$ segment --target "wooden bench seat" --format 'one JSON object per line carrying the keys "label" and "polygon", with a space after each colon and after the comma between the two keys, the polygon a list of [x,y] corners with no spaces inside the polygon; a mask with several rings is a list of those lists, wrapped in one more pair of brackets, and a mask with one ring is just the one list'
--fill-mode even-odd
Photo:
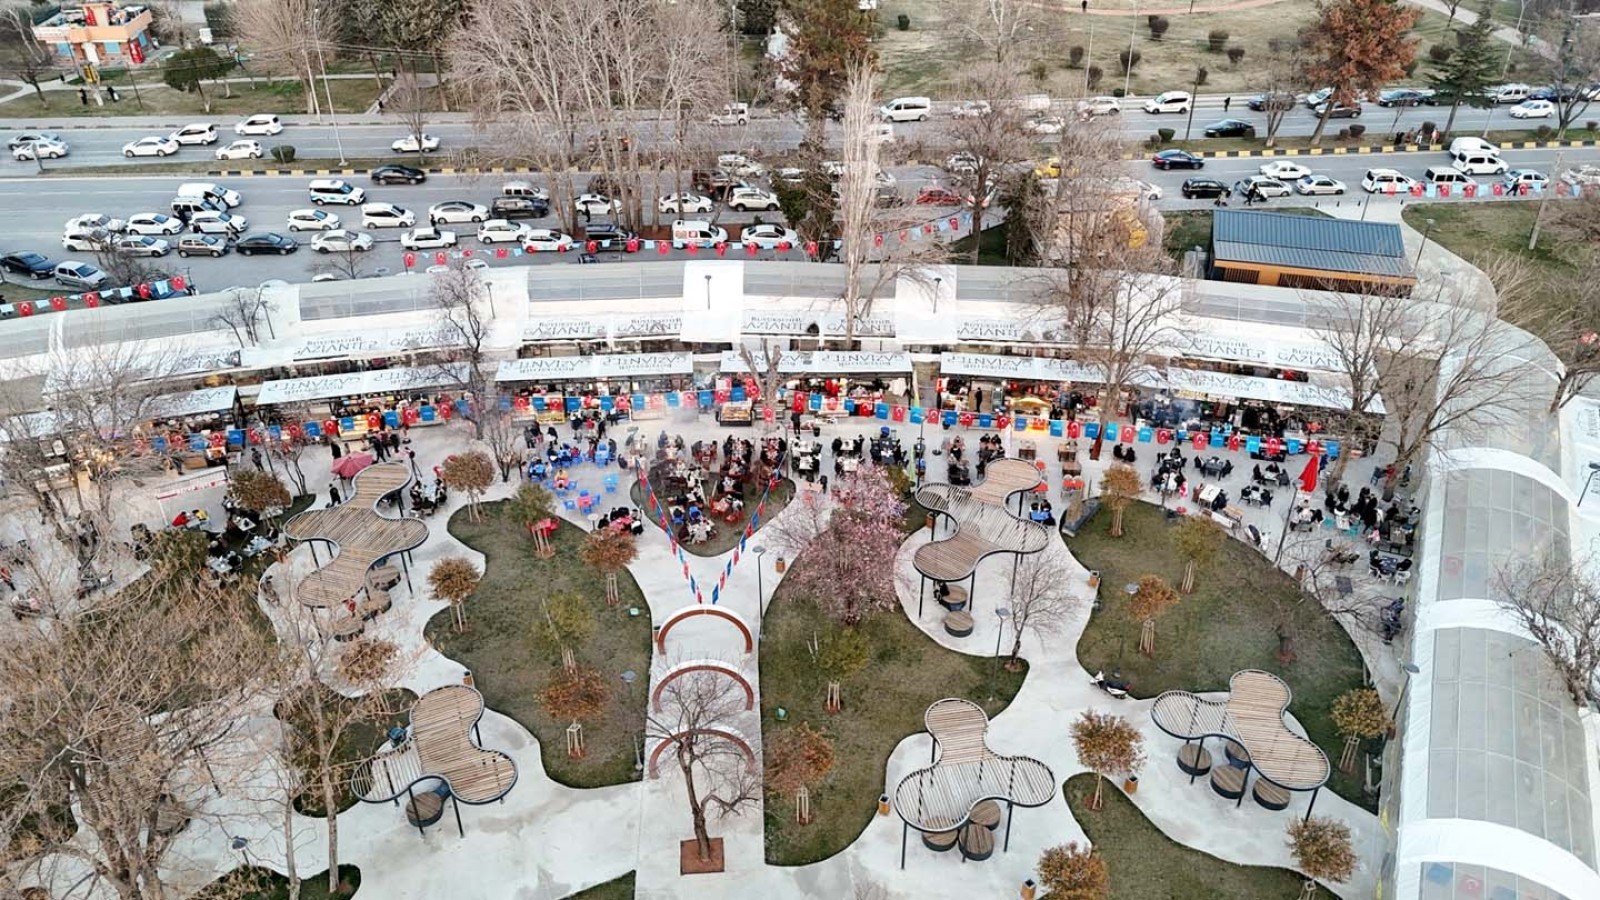
{"label": "wooden bench seat", "polygon": [[945,852],[955,847],[959,834],[955,829],[950,831],[923,833],[922,839],[925,846],[935,852]]}
{"label": "wooden bench seat", "polygon": [[1259,805],[1268,810],[1279,811],[1287,808],[1290,798],[1289,792],[1283,788],[1264,779],[1258,778],[1252,789],[1253,797]]}
{"label": "wooden bench seat", "polygon": [[1230,800],[1237,800],[1242,798],[1246,776],[1246,770],[1232,766],[1219,766],[1213,768],[1211,772],[1211,786],[1218,795]]}
{"label": "wooden bench seat", "polygon": [[1188,775],[1195,776],[1207,774],[1211,768],[1212,762],[1210,751],[1195,742],[1183,745],[1178,754],[1178,762],[1181,771]]}
{"label": "wooden bench seat", "polygon": [[961,829],[958,843],[963,857],[970,860],[979,861],[987,859],[993,854],[995,843],[994,832],[983,826],[969,825]]}
{"label": "wooden bench seat", "polygon": [[993,800],[986,799],[980,802],[973,807],[969,817],[969,824],[992,830],[997,828],[1001,820],[1001,808],[998,803]]}
{"label": "wooden bench seat", "polygon": [[974,620],[970,613],[958,610],[949,612],[945,615],[943,625],[946,632],[953,637],[966,637],[972,634],[974,627]]}

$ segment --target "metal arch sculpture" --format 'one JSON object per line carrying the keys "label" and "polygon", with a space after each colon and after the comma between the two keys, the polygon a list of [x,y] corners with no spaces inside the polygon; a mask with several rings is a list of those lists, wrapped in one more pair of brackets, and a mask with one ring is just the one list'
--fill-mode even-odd
{"label": "metal arch sculpture", "polygon": [[749,680],[734,666],[717,660],[701,659],[678,663],[666,671],[658,681],[652,692],[652,703],[657,712],[663,711],[661,697],[664,690],[671,682],[685,675],[699,671],[719,673],[730,678],[743,688],[746,696],[746,710],[754,710],[755,692]]}
{"label": "metal arch sculpture", "polygon": [[696,604],[683,607],[668,615],[655,634],[658,651],[664,654],[666,650],[665,640],[672,628],[685,620],[699,616],[709,616],[726,620],[735,626],[744,638],[746,655],[754,651],[754,636],[750,627],[739,615],[724,607],[713,605]]}
{"label": "metal arch sculpture", "polygon": [[680,739],[695,735],[712,735],[722,738],[738,747],[744,754],[748,770],[753,774],[759,772],[759,764],[750,744],[742,735],[730,728],[719,727],[715,728],[693,728],[674,733],[660,740],[651,753],[648,764],[649,776],[654,779],[659,777],[658,760],[661,754]]}

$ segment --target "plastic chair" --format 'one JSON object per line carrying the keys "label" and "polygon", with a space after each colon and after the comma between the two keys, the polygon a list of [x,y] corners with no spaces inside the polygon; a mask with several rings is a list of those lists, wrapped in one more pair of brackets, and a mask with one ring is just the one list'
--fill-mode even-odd
{"label": "plastic chair", "polygon": [[615,493],[619,485],[619,477],[613,473],[605,477],[604,482],[604,488],[607,493]]}
{"label": "plastic chair", "polygon": [[574,511],[578,508],[576,502],[572,499],[568,498],[563,500],[563,508],[569,511]]}
{"label": "plastic chair", "polygon": [[596,451],[594,461],[596,465],[604,467],[610,464],[610,454],[609,449],[601,449]]}

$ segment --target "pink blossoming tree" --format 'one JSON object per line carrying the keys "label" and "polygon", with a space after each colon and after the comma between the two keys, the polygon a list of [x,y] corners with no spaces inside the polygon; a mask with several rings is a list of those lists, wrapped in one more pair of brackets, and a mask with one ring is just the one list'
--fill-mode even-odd
{"label": "pink blossoming tree", "polygon": [[905,536],[900,526],[906,506],[884,469],[865,463],[856,472],[837,479],[830,495],[806,494],[772,524],[773,542],[795,558],[794,570],[787,575],[803,595],[811,597],[834,621],[853,627],[874,612],[893,608],[898,603],[895,558]]}

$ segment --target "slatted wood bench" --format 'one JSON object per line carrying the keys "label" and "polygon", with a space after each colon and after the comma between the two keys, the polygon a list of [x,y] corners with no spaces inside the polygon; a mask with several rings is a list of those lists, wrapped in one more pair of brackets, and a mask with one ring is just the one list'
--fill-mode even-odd
{"label": "slatted wood bench", "polygon": [[392,600],[388,591],[380,589],[369,589],[366,597],[358,605],[358,613],[362,619],[367,620],[375,619],[377,615],[388,611],[392,606]]}
{"label": "slatted wood bench", "polygon": [[370,569],[368,576],[368,586],[384,589],[392,587],[400,582],[402,573],[397,566],[386,564]]}
{"label": "slatted wood bench", "polygon": [[1212,769],[1210,779],[1212,788],[1218,795],[1230,800],[1237,800],[1242,797],[1246,778],[1246,770],[1232,766],[1217,766]]}
{"label": "slatted wood bench", "polygon": [[364,630],[364,620],[360,614],[339,613],[333,620],[328,631],[335,641],[344,642],[350,641],[361,635]]}
{"label": "slatted wood bench", "polygon": [[1252,793],[1255,800],[1260,806],[1268,810],[1279,811],[1287,808],[1290,798],[1289,792],[1283,788],[1264,779],[1258,778],[1252,789]]}
{"label": "slatted wood bench", "polygon": [[960,833],[954,829],[949,831],[924,833],[921,839],[927,848],[935,852],[945,852],[955,847]]}
{"label": "slatted wood bench", "polygon": [[951,611],[959,610],[965,607],[969,599],[969,594],[967,589],[958,585],[947,585],[948,593],[939,598],[939,602]]}
{"label": "slatted wood bench", "polygon": [[969,819],[969,824],[992,830],[997,828],[1001,820],[1001,810],[999,804],[992,800],[984,800],[973,806]]}
{"label": "slatted wood bench", "polygon": [[1178,763],[1181,771],[1190,776],[1197,776],[1207,774],[1211,768],[1212,762],[1210,751],[1199,744],[1193,743],[1187,743],[1178,752]]}
{"label": "slatted wood bench", "polygon": [[994,832],[988,828],[975,825],[968,825],[961,829],[959,845],[962,856],[966,859],[976,861],[986,860],[992,856],[995,844]]}

